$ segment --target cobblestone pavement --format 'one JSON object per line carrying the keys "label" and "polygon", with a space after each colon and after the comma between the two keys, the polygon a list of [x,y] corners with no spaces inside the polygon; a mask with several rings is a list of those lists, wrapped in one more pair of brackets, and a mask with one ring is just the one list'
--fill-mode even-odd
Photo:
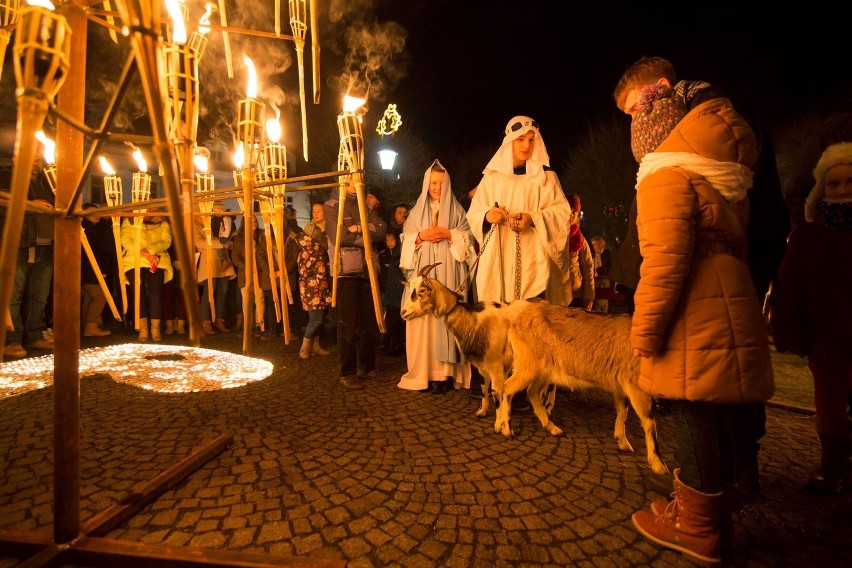
{"label": "cobblestone pavement", "polygon": [[[541,429],[532,413],[514,414],[515,439],[506,439],[493,432],[493,410],[487,419],[473,416],[478,403],[462,390],[440,395],[399,390],[395,384],[404,370],[404,357],[378,358],[378,374],[360,391],[345,390],[338,382],[335,356],[300,361],[296,344],[254,341],[254,355],[275,362],[275,374],[263,381],[230,390],[184,394],[160,394],[121,384],[102,376],[81,380],[81,516],[83,520],[123,497],[133,485],[148,480],[221,433],[233,433],[234,444],[107,536],[126,540],[265,553],[346,559],[350,566],[689,566],[684,557],[651,544],[633,530],[629,515],[659,496],[644,485],[649,472],[640,425],[633,414],[628,421],[628,434],[637,454],[620,454],[612,435],[615,412],[604,394],[559,392],[553,417],[566,434],[555,438]],[[814,497],[802,490],[803,481],[818,461],[818,442],[810,415],[770,407],[761,460],[763,494],[737,518],[739,566],[848,566],[851,562],[852,498]],[[0,480],[0,529],[51,531],[52,522],[52,391],[48,388],[0,401],[0,452],[4,463]],[[659,418],[661,452],[669,465],[676,466],[669,418]],[[203,347],[240,352],[234,333],[205,340]],[[83,348],[106,344],[100,339],[84,339]],[[18,560],[0,557],[0,566],[13,566]]]}

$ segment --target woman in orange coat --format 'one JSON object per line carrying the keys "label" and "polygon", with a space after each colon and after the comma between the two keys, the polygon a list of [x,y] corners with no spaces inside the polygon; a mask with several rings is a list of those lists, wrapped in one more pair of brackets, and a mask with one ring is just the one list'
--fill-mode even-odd
{"label": "woman in orange coat", "polygon": [[711,98],[688,111],[691,99],[707,85],[682,81],[676,84],[672,64],[661,58],[642,59],[624,73],[615,93],[619,108],[632,116],[632,147],[640,166],[637,178],[637,222],[642,259],[641,276],[636,292],[631,338],[635,354],[641,358],[639,386],[653,396],[671,400],[680,469],[675,471],[674,501],[653,504],[651,511],[634,512],[633,523],[645,537],[705,563],[721,562],[720,531],[731,524],[723,522],[722,490],[735,485],[736,475],[733,438],[729,426],[733,405],[768,400],[774,390],[767,334],[746,259],[747,194],[758,149],[753,131],[725,98]]}

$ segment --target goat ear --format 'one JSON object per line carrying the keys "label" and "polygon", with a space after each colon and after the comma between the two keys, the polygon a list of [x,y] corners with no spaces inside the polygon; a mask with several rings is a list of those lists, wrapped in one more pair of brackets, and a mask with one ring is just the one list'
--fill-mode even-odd
{"label": "goat ear", "polygon": [[442,263],[434,263],[421,268],[421,269],[418,273],[419,276],[423,277],[427,277],[429,272],[430,272],[436,267]]}

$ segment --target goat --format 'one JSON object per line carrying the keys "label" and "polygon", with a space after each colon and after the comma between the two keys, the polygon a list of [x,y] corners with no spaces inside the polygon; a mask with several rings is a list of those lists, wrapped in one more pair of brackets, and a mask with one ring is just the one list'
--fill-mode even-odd
{"label": "goat", "polygon": [[[637,387],[638,361],[633,355],[629,340],[630,316],[589,314],[581,310],[571,310],[539,300],[516,300],[508,304],[485,302],[470,305],[462,302],[462,298],[438,281],[426,276],[434,265],[423,267],[409,283],[412,291],[401,312],[403,319],[410,320],[430,313],[443,318],[468,360],[478,367],[484,378],[482,405],[475,415],[484,416],[487,412],[489,382],[493,387],[500,403],[495,422],[495,431],[511,437],[510,422],[511,396],[526,388],[536,416],[550,434],[559,435],[563,432],[549,420],[556,385],[571,388],[601,388],[613,394],[616,411],[615,437],[621,450],[632,452],[625,428],[628,398],[639,416],[644,430],[649,464],[654,472],[662,474],[668,471],[658,453],[655,420],[650,417],[651,397]],[[506,379],[508,369],[512,375]]]}
{"label": "goat", "polygon": [[[438,264],[433,264],[422,268],[408,283],[411,292],[400,312],[403,320],[410,320],[429,314],[445,318],[445,324],[452,333],[459,348],[468,360],[477,367],[483,376],[483,400],[475,416],[486,416],[489,405],[488,387],[493,387],[497,398],[501,400],[506,371],[512,366],[511,352],[508,348],[507,332],[514,315],[526,307],[526,301],[517,300],[509,304],[490,302],[464,303],[462,297],[449,289],[438,280],[426,276]],[[502,413],[498,413],[494,431],[501,432],[506,426],[500,419]]]}
{"label": "goat", "polygon": [[[626,436],[625,425],[628,412],[628,399],[639,417],[644,431],[648,463],[656,474],[669,473],[658,452],[655,421],[651,416],[652,401],[650,396],[638,387],[639,361],[634,355],[629,339],[632,319],[627,315],[609,315],[588,313],[583,310],[565,308],[542,300],[529,302],[515,317],[508,331],[508,341],[513,360],[511,376],[503,384],[503,400],[509,402],[514,394],[526,389],[536,417],[551,434],[558,435],[563,432],[550,420],[547,410],[542,406],[540,394],[548,384],[573,389],[597,388],[608,392],[613,396],[616,413],[614,436],[621,451],[634,452]],[[500,404],[507,414],[501,419],[508,422],[509,404]]]}

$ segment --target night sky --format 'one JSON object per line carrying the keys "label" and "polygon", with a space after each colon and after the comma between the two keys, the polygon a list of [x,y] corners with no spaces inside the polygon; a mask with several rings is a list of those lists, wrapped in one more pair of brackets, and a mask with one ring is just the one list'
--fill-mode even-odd
{"label": "night sky", "polygon": [[578,2],[563,0],[525,0],[521,2],[489,2],[481,0],[434,0],[420,1],[380,0],[375,3],[378,20],[397,20],[407,31],[408,73],[388,95],[407,119],[421,130],[441,155],[454,155],[489,144],[496,151],[506,123],[513,115],[526,114],[538,120],[555,168],[562,166],[571,144],[587,123],[616,114],[611,91],[625,67],[643,55],[659,55],[672,60],[682,79],[704,79],[728,92],[739,109],[770,129],[806,112],[849,109],[852,102],[852,36],[849,18],[840,17],[840,9],[813,3],[773,3],[770,8],[751,7],[749,2],[680,3],[663,11],[650,3]]}

